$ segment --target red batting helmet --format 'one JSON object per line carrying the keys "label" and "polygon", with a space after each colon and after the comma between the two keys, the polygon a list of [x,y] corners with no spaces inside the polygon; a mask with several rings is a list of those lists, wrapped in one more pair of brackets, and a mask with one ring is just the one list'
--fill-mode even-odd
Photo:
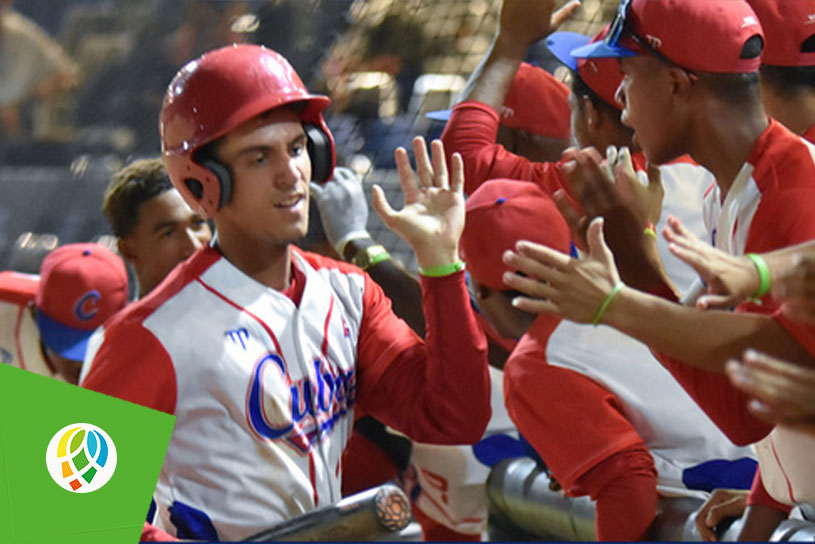
{"label": "red batting helmet", "polygon": [[321,113],[331,103],[327,97],[309,93],[293,68],[283,56],[265,47],[254,45],[233,45],[211,51],[190,62],[178,72],[168,87],[160,115],[160,132],[164,162],[173,184],[192,208],[209,217],[230,200],[231,182],[228,169],[212,160],[200,162],[195,155],[200,148],[224,135],[242,123],[268,110],[289,104],[299,103],[305,106],[298,112],[306,131],[314,181],[324,182],[330,178],[335,159],[333,139]]}

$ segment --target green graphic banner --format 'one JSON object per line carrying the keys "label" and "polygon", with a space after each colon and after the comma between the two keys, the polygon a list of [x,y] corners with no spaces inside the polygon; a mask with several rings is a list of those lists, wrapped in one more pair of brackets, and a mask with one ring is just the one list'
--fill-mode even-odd
{"label": "green graphic banner", "polygon": [[0,365],[0,543],[58,542],[62,544],[85,543],[136,543],[139,539],[172,430],[175,418],[169,415],[16,368]]}

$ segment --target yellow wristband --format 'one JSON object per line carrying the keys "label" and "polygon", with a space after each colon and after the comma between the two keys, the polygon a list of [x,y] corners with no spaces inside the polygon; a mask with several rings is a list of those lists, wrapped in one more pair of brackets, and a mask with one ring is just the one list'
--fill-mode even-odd
{"label": "yellow wristband", "polygon": [[466,267],[462,261],[459,261],[454,263],[432,267],[426,268],[419,268],[420,274],[427,277],[441,277],[450,275],[462,270]]}

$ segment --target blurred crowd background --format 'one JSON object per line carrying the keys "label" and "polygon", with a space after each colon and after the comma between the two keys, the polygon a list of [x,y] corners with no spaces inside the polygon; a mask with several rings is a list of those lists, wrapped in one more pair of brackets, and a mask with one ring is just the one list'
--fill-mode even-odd
{"label": "blurred crowd background", "polygon": [[[491,41],[500,3],[487,0],[137,0],[0,0],[0,221],[0,268],[37,273],[43,255],[60,244],[96,240],[112,247],[112,240],[100,209],[104,190],[112,173],[131,159],[159,155],[158,114],[167,84],[180,66],[208,50],[235,42],[263,44],[287,56],[311,91],[328,94],[334,100],[326,120],[336,139],[338,162],[360,173],[367,191],[374,182],[382,185],[396,203],[401,204],[392,150],[399,145],[408,146],[413,135],[439,136],[444,123],[426,119],[425,112],[450,108]],[[561,28],[593,35],[616,8],[616,0],[583,0],[581,9]],[[412,252],[371,214],[369,229],[408,269],[416,268]],[[558,66],[542,44],[531,48],[527,59],[553,72]]]}

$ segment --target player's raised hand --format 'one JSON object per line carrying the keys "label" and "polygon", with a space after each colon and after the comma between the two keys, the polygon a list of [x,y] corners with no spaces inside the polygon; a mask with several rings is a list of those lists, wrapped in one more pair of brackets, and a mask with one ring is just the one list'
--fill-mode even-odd
{"label": "player's raised hand", "polygon": [[511,39],[516,42],[528,45],[542,39],[555,30],[580,6],[579,0],[571,0],[555,11],[556,0],[504,0],[501,9],[499,23],[499,35]]}
{"label": "player's raised hand", "polygon": [[458,261],[458,242],[464,227],[465,213],[463,190],[464,179],[462,158],[457,152],[452,155],[450,173],[447,168],[442,141],[436,139],[431,143],[432,161],[428,154],[424,138],[416,137],[413,141],[413,148],[416,165],[416,171],[412,168],[406,149],[400,147],[396,149],[395,156],[400,182],[405,198],[405,206],[400,210],[394,210],[389,204],[381,187],[374,185],[372,203],[374,208],[388,227],[411,245],[416,253],[418,266],[422,268],[431,268],[450,264]]}
{"label": "player's raised hand", "polygon": [[696,305],[698,309],[730,308],[750,297],[759,287],[759,277],[755,267],[747,257],[730,255],[700,240],[683,226],[678,218],[672,216],[668,217],[668,225],[662,233],[669,244],[671,253],[694,269],[707,286],[707,292],[697,299]]}
{"label": "player's raised hand", "polygon": [[578,260],[545,246],[525,241],[518,241],[515,251],[506,251],[503,261],[511,268],[524,274],[505,272],[504,284],[527,295],[513,299],[513,305],[522,310],[533,313],[551,313],[576,322],[591,323],[620,280],[611,252],[603,240],[603,219],[599,218],[592,221],[587,233],[589,253]]}

